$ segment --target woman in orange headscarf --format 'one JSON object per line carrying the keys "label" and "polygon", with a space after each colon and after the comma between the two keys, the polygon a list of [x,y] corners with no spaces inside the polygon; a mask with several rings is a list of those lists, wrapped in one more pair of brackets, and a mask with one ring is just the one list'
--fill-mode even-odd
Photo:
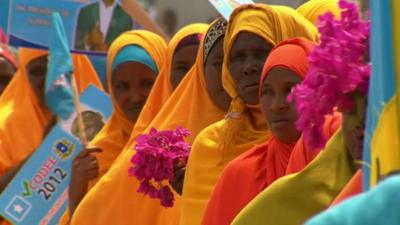
{"label": "woman in orange headscarf", "polygon": [[[48,52],[43,50],[20,48],[19,52],[20,66],[9,85],[4,92],[0,99],[0,175],[2,180],[11,175],[10,179],[18,170],[24,160],[40,145],[48,130],[51,121],[54,122],[54,118],[45,104],[44,95],[44,84],[47,67],[47,58]],[[77,81],[79,92],[82,92],[88,85],[93,84],[101,89],[102,87],[96,73],[87,57],[83,55],[73,55],[74,71],[74,75]],[[7,184],[8,182],[1,185]]]}
{"label": "woman in orange headscarf", "polygon": [[282,42],[273,49],[268,57],[264,67],[260,81],[260,101],[263,114],[272,133],[272,138],[262,144],[257,146],[241,155],[228,164],[222,173],[216,185],[206,208],[202,224],[205,225],[220,224],[218,225],[230,224],[236,215],[247,203],[261,191],[274,181],[285,174],[288,161],[294,146],[301,134],[295,127],[297,115],[294,104],[289,104],[287,100],[287,96],[290,92],[291,88],[302,81],[306,75],[308,70],[308,55],[314,47],[313,43],[305,39],[297,38]]}
{"label": "woman in orange headscarf", "polygon": [[315,27],[308,21],[291,9],[283,6],[270,6],[261,4],[245,5],[238,8],[231,15],[224,41],[224,49],[223,84],[225,89],[233,99],[230,111],[226,118],[204,129],[195,140],[189,158],[183,192],[183,204],[181,220],[181,224],[185,225],[192,224],[200,224],[204,210],[214,186],[223,168],[238,155],[267,140],[269,136],[266,122],[262,116],[258,101],[258,85],[261,72],[266,58],[273,46],[286,39],[297,37],[303,37],[313,41],[317,41],[317,32]]}
{"label": "woman in orange headscarf", "polygon": [[[131,136],[132,128],[134,133],[138,132],[142,132],[141,128],[150,122],[173,91],[170,79],[172,71],[172,63],[174,55],[179,54],[177,47],[185,37],[198,33],[194,27],[187,27],[179,31],[187,35],[178,35],[171,40],[167,48],[163,39],[157,35],[153,33],[145,31],[130,31],[123,34],[113,42],[109,50],[107,78],[114,106],[114,112],[109,122],[90,145],[103,150],[101,153],[96,153],[100,170],[99,175],[91,184],[91,187],[107,172],[111,165],[127,143]],[[114,97],[117,95],[121,96],[121,86],[126,82],[127,78],[116,80],[117,76],[124,76],[123,72],[141,79],[132,82],[131,86],[132,90],[127,90],[126,94],[131,95],[132,102],[123,102],[121,98]],[[123,63],[132,61],[139,63],[154,71],[151,79],[143,79],[143,74],[147,73],[145,71],[127,67]],[[134,105],[141,107],[136,110],[130,112],[129,109]],[[195,58],[196,54],[188,54],[187,58]],[[158,74],[152,89],[150,84],[152,84],[156,74]],[[64,216],[62,224],[66,224],[66,216]],[[135,83],[144,87],[134,87]],[[134,115],[134,119],[125,115]],[[123,107],[128,107],[125,113]],[[81,194],[79,201],[84,197]],[[130,71],[136,71],[135,75]],[[135,95],[135,89],[139,90]],[[126,90],[122,86],[122,91]],[[143,49],[136,49],[140,47]]]}
{"label": "woman in orange headscarf", "polygon": [[[95,157],[92,153],[93,149],[88,149],[82,152],[74,159],[73,164],[71,181],[69,189],[69,213],[72,215],[76,207],[87,191],[101,176],[105,174],[112,163],[119,154],[128,140],[135,122],[146,100],[159,69],[161,67],[164,60],[166,45],[164,40],[156,34],[146,31],[138,30],[124,33],[117,38],[112,44],[108,52],[107,79],[114,110],[109,120],[103,128],[90,144],[102,152],[97,152]],[[66,216],[61,220],[66,221]]]}
{"label": "woman in orange headscarf", "polygon": [[[161,206],[159,201],[137,192],[139,185],[139,181],[134,177],[129,177],[128,170],[132,165],[130,161],[134,153],[133,148],[136,140],[131,138],[121,155],[117,159],[110,169],[88,193],[78,207],[72,219],[72,224],[150,224],[154,225],[169,224],[173,225],[178,224],[179,219],[180,205],[179,195],[175,194],[175,205],[171,208],[165,208]],[[145,133],[153,127],[159,130],[174,129],[178,126],[182,126],[190,130],[191,134],[187,141],[191,142],[200,130],[223,117],[226,111],[217,106],[211,99],[207,91],[206,83],[204,73],[204,41],[200,45],[195,64],[189,72],[183,79],[157,115],[147,127]],[[204,25],[191,25],[197,27],[199,32],[204,34],[208,26]]]}
{"label": "woman in orange headscarf", "polygon": [[[27,159],[41,143],[56,121],[56,120],[45,104],[44,95],[44,85],[47,68],[47,58],[48,52],[43,50],[20,48],[19,53],[19,68],[12,80],[0,98],[0,190],[3,190],[18,171]],[[101,83],[96,73],[89,60],[86,56],[74,54],[72,58],[74,67],[74,75],[76,79],[78,90],[81,94],[91,83],[101,89],[102,89]]]}

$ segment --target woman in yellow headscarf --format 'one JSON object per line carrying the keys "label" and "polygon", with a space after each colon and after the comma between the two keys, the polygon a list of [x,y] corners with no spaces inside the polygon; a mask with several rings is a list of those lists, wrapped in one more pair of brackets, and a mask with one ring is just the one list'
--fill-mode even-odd
{"label": "woman in yellow headscarf", "polygon": [[339,0],[310,0],[308,1],[297,8],[296,11],[302,15],[311,22],[316,25],[317,25],[319,16],[320,16],[328,12],[331,12],[335,17],[336,18],[340,18],[341,11],[338,4]]}
{"label": "woman in yellow headscarf", "polygon": [[224,41],[224,50],[223,83],[224,87],[232,98],[231,109],[225,119],[208,127],[200,133],[194,142],[189,158],[183,192],[183,204],[181,220],[181,224],[200,224],[204,209],[214,186],[222,170],[226,164],[241,153],[250,149],[256,144],[264,142],[268,137],[267,127],[258,104],[258,85],[261,72],[266,58],[273,46],[284,40],[295,37],[302,37],[316,42],[317,36],[317,30],[311,23],[289,8],[281,6],[270,6],[262,4],[254,5],[245,5],[238,8],[231,15]]}
{"label": "woman in yellow headscarf", "polygon": [[[166,45],[164,40],[154,33],[142,30],[126,32],[119,36],[112,44],[108,52],[107,79],[114,110],[109,120],[103,128],[90,144],[101,151],[96,153],[96,157],[89,153],[93,153],[91,149],[82,152],[74,159],[73,164],[71,181],[69,189],[69,213],[72,215],[76,207],[87,191],[101,176],[105,174],[112,163],[122,150],[129,138],[135,122],[145,102],[154,82],[164,60]],[[61,220],[66,221],[66,216]],[[88,163],[91,161],[95,163]]]}
{"label": "woman in yellow headscarf", "polygon": [[[131,139],[120,156],[117,159],[110,169],[88,193],[78,207],[72,219],[72,224],[150,224],[154,225],[165,224],[176,225],[179,220],[180,205],[179,196],[175,194],[176,199],[175,204],[172,208],[163,208],[158,200],[152,199],[137,192],[139,186],[139,182],[136,178],[128,176],[128,170],[132,165],[130,161],[134,153],[133,148],[135,141]],[[154,119],[146,129],[146,132],[153,127],[159,130],[174,129],[178,126],[182,126],[190,130],[191,135],[187,141],[191,142],[200,130],[212,123],[221,119],[226,111],[217,106],[210,98],[208,93],[204,76],[204,72],[203,49],[204,44],[202,41],[197,56],[196,63],[182,81]],[[204,34],[208,25],[196,25],[198,32]]]}

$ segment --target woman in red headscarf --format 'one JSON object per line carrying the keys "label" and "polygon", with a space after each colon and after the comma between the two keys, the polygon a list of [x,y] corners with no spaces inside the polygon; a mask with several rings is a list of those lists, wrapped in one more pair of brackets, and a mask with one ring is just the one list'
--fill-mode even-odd
{"label": "woman in red headscarf", "polygon": [[219,224],[220,225],[230,224],[243,207],[259,193],[277,179],[285,175],[289,160],[293,149],[300,138],[301,134],[296,128],[295,123],[297,119],[297,113],[294,104],[288,102],[287,97],[293,87],[301,82],[306,76],[308,69],[308,55],[314,47],[313,43],[307,40],[300,38],[283,41],[272,50],[265,63],[260,82],[259,91],[261,107],[264,116],[272,133],[272,138],[263,144],[257,146],[241,155],[227,165],[214,189],[203,218],[203,225]]}

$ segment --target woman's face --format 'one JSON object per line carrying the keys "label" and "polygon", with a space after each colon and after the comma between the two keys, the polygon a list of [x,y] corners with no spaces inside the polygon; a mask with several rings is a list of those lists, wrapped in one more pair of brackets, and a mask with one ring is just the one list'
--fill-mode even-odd
{"label": "woman's face", "polygon": [[136,121],[145,103],[156,78],[156,73],[145,65],[137,62],[126,62],[117,66],[113,72],[112,79],[112,90],[116,100],[119,106],[123,111],[126,117],[132,122]]}
{"label": "woman's face", "polygon": [[205,78],[207,91],[211,99],[217,106],[225,111],[228,111],[231,100],[230,96],[228,94],[224,89],[222,83],[222,75],[223,53],[223,36],[215,42],[209,54],[205,63]]}
{"label": "woman's face", "polygon": [[0,95],[1,95],[7,86],[16,71],[16,68],[7,60],[3,57],[0,56]]}
{"label": "woman's face", "polygon": [[267,42],[256,34],[248,32],[241,32],[237,37],[233,44],[229,57],[230,58],[228,67],[234,81],[235,81],[238,92],[245,103],[251,105],[255,105],[259,103],[259,99],[258,92],[260,76],[266,59],[273,47],[273,45]]}
{"label": "woman's face", "polygon": [[342,124],[342,128],[344,133],[345,145],[349,153],[354,160],[362,160],[362,153],[364,137],[365,119],[366,110],[367,104],[367,98],[356,92],[353,97],[354,101],[354,104],[351,110],[342,110],[343,116]]}
{"label": "woman's face", "polygon": [[28,73],[28,78],[31,85],[33,91],[39,100],[40,102],[45,103],[45,95],[44,93],[46,76],[47,72],[47,67],[48,59],[47,54],[46,56],[42,56],[34,59],[29,62],[26,67],[26,69]]}
{"label": "woman's face", "polygon": [[289,103],[287,98],[293,87],[300,83],[301,81],[300,77],[293,71],[285,68],[272,68],[262,84],[262,95],[260,99],[261,107],[264,116],[274,136],[279,140],[286,143],[295,143],[299,138],[301,134],[296,128],[295,124],[297,119],[297,114],[294,103]]}
{"label": "woman's face", "polygon": [[197,44],[192,44],[179,49],[174,54],[171,69],[171,82],[173,89],[177,89],[176,88],[187,73],[191,68],[195,62],[199,45]]}

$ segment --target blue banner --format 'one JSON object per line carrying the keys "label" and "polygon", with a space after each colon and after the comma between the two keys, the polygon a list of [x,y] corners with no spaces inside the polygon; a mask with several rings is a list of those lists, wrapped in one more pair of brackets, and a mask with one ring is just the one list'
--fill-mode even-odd
{"label": "blue banner", "polygon": [[[78,122],[75,111],[68,120],[61,121],[55,126],[42,143],[20,170],[12,181],[0,196],[0,215],[15,225],[27,225],[38,224],[42,225],[51,224],[58,224],[59,219],[68,207],[68,189],[71,173],[72,160],[77,156],[82,149],[79,138]],[[107,121],[112,112],[112,105],[108,96],[103,92],[93,86],[89,86],[82,94],[80,99],[81,103],[81,113],[87,134],[88,140],[92,139]]]}
{"label": "blue banner", "polygon": [[52,24],[51,16],[53,11],[59,12],[62,18],[67,36],[68,47],[74,52],[79,52],[104,55],[104,51],[106,51],[114,39],[124,32],[136,28],[140,28],[123,9],[118,0],[110,1],[107,4],[100,0],[11,0],[8,33],[10,36],[10,43],[14,46],[20,46],[36,48],[46,48],[48,47]]}

